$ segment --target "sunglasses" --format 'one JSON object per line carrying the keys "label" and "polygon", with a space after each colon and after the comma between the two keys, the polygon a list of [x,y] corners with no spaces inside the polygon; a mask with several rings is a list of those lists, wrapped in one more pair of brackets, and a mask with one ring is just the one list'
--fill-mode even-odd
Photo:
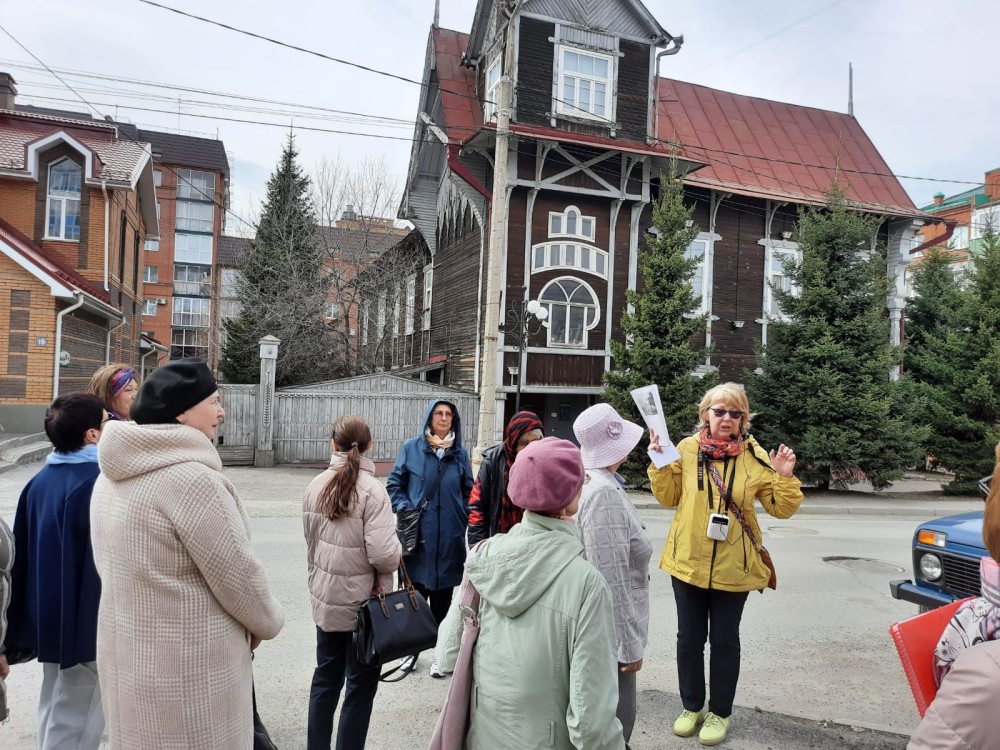
{"label": "sunglasses", "polygon": [[452,418],[452,412],[448,411],[434,411],[432,415],[436,417],[447,418]]}
{"label": "sunglasses", "polygon": [[721,418],[728,414],[733,419],[739,419],[743,416],[744,412],[740,410],[728,410],[720,408],[711,408],[710,411],[717,417]]}

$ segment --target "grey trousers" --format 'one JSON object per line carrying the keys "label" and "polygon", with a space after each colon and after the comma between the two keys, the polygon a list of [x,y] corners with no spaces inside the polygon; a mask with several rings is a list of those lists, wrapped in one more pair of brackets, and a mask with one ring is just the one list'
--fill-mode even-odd
{"label": "grey trousers", "polygon": [[[622,725],[624,738],[627,743],[632,735],[636,717],[636,694],[637,690],[636,683],[637,673],[623,673],[619,670],[618,675],[619,699],[616,715]],[[625,664],[619,664],[619,669]]]}
{"label": "grey trousers", "polygon": [[43,663],[43,680],[39,701],[38,716],[39,720],[38,739],[40,750],[96,750],[100,744],[105,725],[96,662],[88,662],[65,669],[54,663]]}

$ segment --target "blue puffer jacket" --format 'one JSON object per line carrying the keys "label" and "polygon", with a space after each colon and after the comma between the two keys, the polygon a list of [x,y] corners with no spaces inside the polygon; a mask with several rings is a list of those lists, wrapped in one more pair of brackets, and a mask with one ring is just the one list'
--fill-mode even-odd
{"label": "blue puffer jacket", "polygon": [[[428,404],[418,437],[409,439],[404,443],[386,483],[394,512],[404,508],[419,508],[423,502],[426,494],[433,486],[439,471],[444,473],[435,497],[427,506],[421,520],[420,543],[414,554],[405,557],[406,568],[412,580],[430,590],[448,589],[460,585],[466,556],[465,535],[468,518],[468,500],[474,480],[468,453],[462,444],[461,421],[456,405],[438,398]],[[440,403],[449,404],[454,414],[452,425],[456,442],[439,461],[424,434],[435,406]]]}

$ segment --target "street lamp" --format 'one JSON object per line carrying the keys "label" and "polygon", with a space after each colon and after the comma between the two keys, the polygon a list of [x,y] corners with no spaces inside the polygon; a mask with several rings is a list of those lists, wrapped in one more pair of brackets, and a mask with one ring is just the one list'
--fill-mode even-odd
{"label": "street lamp", "polygon": [[544,320],[548,317],[548,309],[535,300],[524,299],[520,301],[512,301],[506,315],[507,322],[502,327],[503,333],[514,337],[516,341],[518,354],[517,383],[515,406],[515,412],[520,411],[520,399],[521,387],[526,364],[526,351],[529,338],[540,331]]}

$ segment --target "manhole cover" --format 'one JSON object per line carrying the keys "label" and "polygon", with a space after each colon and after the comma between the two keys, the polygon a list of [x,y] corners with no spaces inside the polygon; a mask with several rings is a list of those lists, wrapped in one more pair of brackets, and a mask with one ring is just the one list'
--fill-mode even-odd
{"label": "manhole cover", "polygon": [[813,529],[804,528],[796,526],[773,525],[768,527],[768,530],[778,532],[796,535],[814,535],[818,533],[818,531]]}
{"label": "manhole cover", "polygon": [[822,558],[826,562],[853,571],[882,574],[889,574],[904,573],[905,569],[901,567],[881,561],[870,559],[845,556],[827,556]]}

